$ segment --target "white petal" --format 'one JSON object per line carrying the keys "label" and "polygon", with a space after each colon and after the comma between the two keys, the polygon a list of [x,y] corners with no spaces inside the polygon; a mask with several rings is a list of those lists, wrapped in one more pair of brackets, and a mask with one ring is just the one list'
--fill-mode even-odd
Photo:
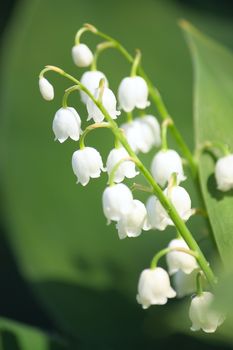
{"label": "white petal", "polygon": [[[102,96],[102,103],[104,107],[112,119],[116,119],[120,112],[116,110],[116,99],[112,91],[109,89],[105,87]],[[105,118],[103,114],[100,110],[90,98],[87,101],[88,120],[92,119],[97,123],[102,122]],[[94,93],[94,98],[99,99],[100,90],[101,89],[97,88]]]}
{"label": "white petal", "polygon": [[217,327],[221,325],[225,318],[223,314],[213,309],[213,303],[214,297],[212,293],[208,292],[203,292],[200,296],[198,295],[192,299],[189,311],[189,316],[192,322],[191,330],[195,331],[201,329],[207,333],[212,333],[216,331]]}
{"label": "white petal", "polygon": [[46,78],[43,77],[39,79],[39,86],[40,92],[42,96],[45,100],[49,101],[53,100],[54,96],[54,89],[52,85]]}
{"label": "white petal", "polygon": [[135,107],[135,93],[134,80],[130,77],[125,77],[121,82],[118,89],[118,98],[120,105],[121,108],[126,112],[131,112]]}
{"label": "white petal", "polygon": [[231,154],[226,156],[219,159],[218,160],[215,167],[215,176],[217,184],[217,188],[222,191],[227,191],[233,188],[233,155]]}
{"label": "white petal", "polygon": [[[115,174],[114,178],[114,182],[118,183],[124,180],[125,177],[130,178],[136,177],[135,176],[139,173],[135,171],[135,166],[134,162],[130,161],[125,161],[120,164],[120,165],[116,171]],[[120,160],[128,158],[129,156],[126,150],[122,147],[118,148],[116,148],[110,151],[109,156],[108,154],[107,162],[106,166],[108,174],[110,174],[113,168]]]}
{"label": "white petal", "polygon": [[[100,80],[103,79],[105,80],[105,87],[108,87],[108,82],[106,77],[103,72],[97,71],[86,71],[82,76],[80,80],[83,85],[89,90],[92,95],[94,95],[95,90],[99,87]],[[88,96],[85,92],[81,91],[80,92],[82,102],[86,104],[88,100],[89,97]]]}
{"label": "white petal", "polygon": [[86,44],[79,44],[72,47],[72,57],[75,64],[79,67],[85,67],[89,66],[92,63],[93,59],[93,55],[91,51]]}
{"label": "white petal", "polygon": [[68,108],[60,108],[56,113],[53,122],[52,128],[56,138],[57,139],[62,143],[63,142],[69,137],[74,140],[78,142],[81,132],[81,120],[79,115],[75,109],[71,107],[66,107]]}
{"label": "white petal", "polygon": [[129,188],[125,185],[120,183],[106,188],[103,194],[102,203],[103,201],[103,210],[105,215],[108,220],[119,221],[122,216],[123,215],[127,214],[131,209],[133,205],[133,197],[131,192]]}
{"label": "white petal", "polygon": [[[169,274],[172,275],[178,271],[178,270],[182,270],[184,273],[189,274],[198,267],[198,265],[196,259],[192,256],[186,253],[174,250],[174,251],[169,252],[166,256],[167,263],[169,271]],[[188,250],[189,250],[189,248],[185,241],[182,239],[174,239],[169,243],[168,248],[182,248]]]}
{"label": "white petal", "polygon": [[167,303],[167,298],[171,298],[175,297],[176,293],[170,286],[170,281],[169,277],[167,273],[164,269],[158,267],[154,269],[147,269],[143,270],[140,276],[138,286],[138,290],[137,301],[142,304],[143,308],[148,308],[150,305],[159,304],[161,305]]}
{"label": "white petal", "polygon": [[142,77],[136,76],[132,77],[127,77],[122,80],[119,86],[118,91],[118,98],[120,105],[120,106],[123,110],[127,112],[131,112],[135,107],[142,109],[146,108],[149,104],[147,100],[148,96],[148,89],[147,85],[145,81]]}
{"label": "white petal", "polygon": [[197,269],[195,270],[194,270],[189,274],[184,273],[182,270],[180,270],[176,273],[174,274],[173,281],[174,285],[177,295],[178,298],[183,298],[184,296],[193,294],[196,290],[196,277],[199,270]]}
{"label": "white petal", "polygon": [[122,124],[120,128],[123,129],[124,132],[128,142],[135,153],[138,153],[140,149],[139,148],[139,144],[141,137],[141,133],[140,124],[134,121],[133,121],[129,123]]}
{"label": "white petal", "polygon": [[116,227],[117,227],[119,236],[121,239],[127,237],[136,237],[140,235],[147,217],[147,214],[146,209],[143,203],[138,200],[133,200],[133,203],[130,211],[121,217],[119,221],[117,222]]}
{"label": "white petal", "polygon": [[160,125],[156,117],[152,115],[146,115],[141,118],[141,122],[142,122],[148,126],[150,130],[152,135],[151,142],[152,146],[154,146],[159,147],[161,144],[161,134]]}
{"label": "white petal", "polygon": [[[160,202],[155,196],[151,196],[147,202],[147,208],[148,218],[150,223],[153,228],[163,231],[168,225],[174,226],[174,224]],[[170,189],[169,194],[167,187],[164,191],[164,194],[169,198],[183,220],[186,222],[193,213],[191,209],[191,200],[189,195],[185,189],[179,186],[175,186]]]}
{"label": "white petal", "polygon": [[136,98],[136,107],[140,109],[144,109],[150,105],[150,102],[146,99],[148,99],[148,89],[146,81],[141,77],[139,76],[135,76],[134,79],[135,88]]}
{"label": "white petal", "polygon": [[89,183],[90,178],[96,178],[100,176],[101,172],[102,169],[103,171],[103,164],[102,159],[98,151],[93,148],[89,147],[85,147],[84,149],[81,149],[75,152],[74,153],[72,157],[72,167],[74,172],[77,177],[77,182],[79,182],[84,186]]}
{"label": "white petal", "polygon": [[186,179],[183,172],[182,161],[180,157],[176,151],[172,150],[166,150],[168,151],[161,150],[154,156],[151,167],[151,171],[153,176],[156,181],[160,186],[164,187],[169,180],[171,176],[173,173],[177,173],[177,180],[178,184]]}
{"label": "white petal", "polygon": [[150,127],[149,128],[148,123],[144,123],[142,118],[136,118],[133,122],[122,124],[121,127],[124,130],[127,140],[131,147],[136,153],[141,152],[145,153],[149,152],[154,142],[153,138],[153,134]]}

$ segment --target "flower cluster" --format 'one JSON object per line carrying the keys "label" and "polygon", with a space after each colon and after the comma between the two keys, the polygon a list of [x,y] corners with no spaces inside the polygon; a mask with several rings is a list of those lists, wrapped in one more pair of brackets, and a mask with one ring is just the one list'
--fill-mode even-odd
{"label": "flower cluster", "polygon": [[[191,330],[202,329],[206,332],[214,332],[223,321],[223,316],[211,308],[213,294],[209,292],[202,292],[200,285],[201,279],[205,280],[206,269],[212,277],[208,262],[199,262],[199,251],[195,250],[196,245],[191,233],[184,232],[185,224],[196,211],[192,209],[190,195],[181,184],[186,178],[181,157],[176,150],[167,148],[167,130],[171,121],[167,116],[161,126],[155,116],[147,112],[146,108],[150,105],[149,98],[149,87],[147,79],[140,75],[140,55],[138,51],[132,63],[131,74],[120,81],[116,99],[114,92],[110,89],[108,80],[104,73],[96,69],[96,63],[99,52],[93,54],[87,46],[80,42],[81,35],[88,30],[96,34],[98,30],[89,26],[78,31],[72,53],[74,63],[79,67],[87,67],[92,64],[91,69],[83,73],[79,81],[59,68],[51,66],[46,67],[40,74],[39,83],[40,92],[45,100],[52,100],[54,96],[54,88],[44,76],[47,71],[52,70],[69,79],[76,84],[65,91],[62,106],[55,114],[52,127],[56,140],[63,144],[68,138],[79,142],[79,149],[72,154],[72,169],[77,178],[77,182],[84,186],[88,184],[91,178],[99,178],[104,171],[108,173],[108,186],[103,190],[102,201],[103,211],[108,223],[114,222],[120,239],[128,237],[138,237],[143,231],[152,230],[164,231],[167,226],[176,226],[178,237],[170,242],[166,248],[155,255],[151,263],[151,267],[143,270],[139,278],[137,300],[144,309],[156,304],[162,305],[166,303],[168,298],[181,297],[197,292],[196,296],[192,299],[189,314],[192,324]],[[85,146],[85,137],[89,132],[100,128],[109,128],[115,136],[115,148],[109,151],[108,157],[104,163],[100,153],[93,147]],[[225,191],[233,187],[233,156],[229,155],[224,158],[219,159],[216,165],[216,181],[220,190]],[[134,183],[134,187],[151,193],[146,204],[134,198],[132,190],[122,181],[135,178],[140,172],[144,175],[150,187]],[[80,115],[74,108],[67,105],[68,96],[75,90],[79,90],[82,103],[86,105],[87,115],[87,121],[91,123],[83,131]],[[139,153],[153,152],[150,173],[138,157]],[[166,255],[168,271],[156,265],[162,255]],[[118,117],[126,119],[117,125]],[[173,276],[173,287],[171,287],[170,276]],[[114,48],[115,41],[109,42]],[[109,47],[104,42],[102,47]]]}

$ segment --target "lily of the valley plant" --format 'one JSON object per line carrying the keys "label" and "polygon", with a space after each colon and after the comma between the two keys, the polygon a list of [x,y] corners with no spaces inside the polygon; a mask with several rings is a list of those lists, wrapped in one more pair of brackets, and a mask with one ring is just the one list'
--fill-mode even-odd
{"label": "lily of the valley plant", "polygon": [[[206,148],[204,147],[193,155],[187,146],[169,114],[159,93],[142,69],[141,62],[141,53],[137,49],[135,58],[117,41],[91,25],[86,24],[77,32],[74,45],[71,52],[74,63],[79,67],[91,67],[77,79],[56,66],[46,66],[39,75],[39,88],[44,99],[49,101],[54,98],[54,88],[44,75],[52,71],[68,79],[72,85],[66,89],[61,106],[55,114],[52,127],[56,140],[62,143],[69,138],[80,143],[72,158],[72,167],[78,183],[84,186],[92,179],[100,177],[103,171],[108,173],[108,183],[102,198],[103,212],[109,224],[114,223],[120,239],[140,236],[143,231],[152,230],[164,231],[169,226],[173,226],[177,236],[162,250],[158,252],[152,258],[150,266],[140,273],[136,300],[145,309],[153,305],[163,305],[171,298],[193,295],[190,305],[189,315],[191,322],[191,330],[196,331],[201,329],[205,332],[215,332],[224,320],[224,315],[215,309],[213,304],[214,296],[212,289],[217,283],[217,279],[209,263],[188,228],[187,223],[197,211],[192,208],[190,195],[183,186],[186,176],[184,172],[182,157],[186,160],[193,177],[197,177],[198,154]],[[131,66],[127,76],[120,80],[116,98],[104,73],[97,69],[97,61],[100,54],[110,48],[116,48],[126,59]],[[216,163],[215,176],[218,190],[227,191],[233,188],[233,157],[225,146],[219,145],[223,153]],[[105,163],[97,149],[86,145],[86,137],[88,133],[99,128],[108,128],[115,138],[115,148],[111,149]],[[82,131],[82,119],[73,106],[68,105],[68,96],[76,90],[80,91],[81,103],[86,104],[89,125]],[[136,184],[132,187],[149,193],[146,205],[133,196],[131,189],[122,182],[126,179],[134,179],[139,173],[144,176],[148,186]],[[80,40],[85,32],[91,33],[105,40],[98,44],[94,53]],[[140,159],[140,153],[147,153],[153,149],[154,155],[149,170]],[[167,134],[168,129],[177,141],[178,150],[168,149]],[[162,120],[161,125],[155,116],[147,113],[146,108],[153,102]],[[168,271],[157,265],[162,256],[166,256]],[[208,141],[205,147],[210,148]]]}

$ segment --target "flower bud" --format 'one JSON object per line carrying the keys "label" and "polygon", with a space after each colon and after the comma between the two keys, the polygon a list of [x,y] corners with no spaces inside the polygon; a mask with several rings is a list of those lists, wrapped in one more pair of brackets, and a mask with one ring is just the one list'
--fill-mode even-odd
{"label": "flower bud", "polygon": [[81,120],[79,115],[75,109],[71,107],[68,107],[64,108],[60,108],[56,113],[53,122],[52,128],[55,135],[55,140],[57,140],[61,143],[63,143],[69,137],[75,141],[78,141],[81,133]]}
{"label": "flower bud", "polygon": [[163,305],[167,303],[167,298],[173,298],[176,296],[176,292],[171,288],[170,281],[168,274],[163,268],[158,267],[153,269],[147,269],[143,270],[140,276],[138,286],[138,291],[137,300],[139,304],[141,304],[144,309],[148,308],[151,305]]}
{"label": "flower bud", "polygon": [[[184,273],[189,274],[195,269],[199,266],[198,265],[196,259],[192,256],[187,253],[176,250],[175,250],[170,252],[166,255],[167,266],[168,264],[169,274],[171,275],[175,274],[178,270],[182,270]],[[189,247],[183,239],[174,239],[169,243],[168,247],[171,248],[183,248],[189,251]]]}
{"label": "flower bud", "polygon": [[128,214],[131,209],[133,205],[133,197],[131,192],[129,188],[125,185],[120,183],[112,186],[107,187],[104,191],[102,199],[104,213],[110,224],[111,219],[113,221],[119,221],[122,216]]}
{"label": "flower bud", "polygon": [[[105,80],[105,87],[108,87],[108,82],[106,77],[103,72],[97,71],[86,71],[82,76],[80,80],[80,81],[90,92],[93,95],[95,91],[99,86],[100,80],[103,79]],[[84,91],[80,90],[80,93],[82,102],[86,104],[89,98],[87,94]]]}
{"label": "flower bud", "polygon": [[140,109],[144,109],[150,105],[149,101],[147,100],[148,98],[148,89],[147,84],[143,78],[139,76],[136,76],[132,77],[127,77],[122,80],[119,86],[118,91],[118,98],[120,106],[125,112],[130,112],[136,107]]}
{"label": "flower bud", "polygon": [[[187,191],[183,188],[179,186],[174,186],[171,188],[166,188],[163,192],[170,200],[180,216],[186,222],[193,213],[191,206],[191,200],[189,195]],[[147,210],[149,222],[153,228],[163,231],[169,225],[174,225],[173,221],[170,218],[168,214],[161,204],[159,200],[155,196],[151,196],[147,202]]]}
{"label": "flower bud", "polygon": [[223,323],[225,318],[223,314],[213,309],[214,294],[208,292],[203,292],[201,295],[197,295],[192,299],[189,311],[189,317],[192,322],[191,331],[197,331],[201,329],[207,333],[212,333],[216,331],[217,327]]}
{"label": "flower bud", "polygon": [[92,63],[93,59],[93,55],[91,51],[86,44],[81,44],[83,43],[73,46],[72,51],[72,57],[75,64],[79,67],[86,67],[90,65]]}
{"label": "flower bud", "polygon": [[126,214],[122,216],[118,222],[117,221],[116,228],[118,229],[119,239],[123,239],[127,237],[136,237],[140,235],[142,230],[142,229],[147,230],[151,229],[150,228],[147,221],[147,214],[146,209],[144,204],[138,200],[133,200],[133,204],[130,211]]}
{"label": "flower bud", "polygon": [[169,180],[172,174],[175,173],[177,174],[177,184],[178,184],[186,179],[183,172],[182,161],[180,157],[176,151],[172,150],[161,150],[154,156],[151,167],[151,171],[153,176],[155,180],[160,186],[164,187]]}
{"label": "flower bud", "polygon": [[39,79],[39,89],[42,96],[45,100],[49,101],[53,100],[54,96],[54,89],[52,85],[46,78],[42,77],[40,78]]}
{"label": "flower bud", "polygon": [[[101,100],[102,104],[112,119],[116,119],[119,114],[120,116],[120,112],[116,110],[116,106],[117,102],[114,94],[109,88],[105,87],[104,86]],[[96,123],[101,122],[102,122],[105,118],[103,114],[93,101],[89,98],[87,102],[88,119],[87,120],[93,119]],[[94,93],[94,97],[98,100],[100,95],[101,89],[97,88]]]}
{"label": "flower bud", "polygon": [[91,147],[85,147],[85,148],[78,150],[73,153],[72,160],[72,167],[74,172],[77,177],[77,183],[81,182],[80,183],[84,186],[87,185],[91,177],[92,178],[96,178],[100,177],[101,171],[105,171],[100,153],[95,149]]}
{"label": "flower bud", "polygon": [[182,270],[180,270],[174,274],[173,279],[174,288],[175,288],[177,294],[177,298],[182,298],[188,295],[195,293],[196,289],[196,282],[197,274],[199,271],[200,270],[196,269],[189,274],[184,273]]}
{"label": "flower bud", "polygon": [[233,188],[233,154],[231,154],[226,156],[219,159],[218,160],[215,167],[215,176],[217,184],[217,188],[221,191],[227,191]]}
{"label": "flower bud", "polygon": [[[128,161],[126,160],[121,163],[118,168],[115,172],[114,178],[114,182],[118,183],[123,181],[125,177],[130,178],[134,178],[138,173],[135,169],[135,165],[133,161]],[[129,157],[128,152],[122,147],[118,148],[115,148],[111,150],[108,156],[106,166],[108,174],[110,174],[115,165],[121,160],[126,158]]]}

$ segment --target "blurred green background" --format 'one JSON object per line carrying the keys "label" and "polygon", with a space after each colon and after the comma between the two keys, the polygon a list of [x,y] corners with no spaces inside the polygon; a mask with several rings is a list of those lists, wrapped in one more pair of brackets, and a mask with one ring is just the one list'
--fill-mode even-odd
{"label": "blurred green background", "polygon": [[[146,311],[141,310],[135,299],[138,277],[142,269],[147,267],[153,254],[167,243],[174,233],[171,229],[163,233],[149,231],[134,239],[119,240],[114,225],[108,226],[102,213],[101,196],[107,180],[106,175],[89,183],[85,188],[76,185],[71,166],[71,155],[78,145],[70,141],[61,145],[54,141],[51,126],[54,114],[60,106],[63,90],[69,86],[68,82],[54,74],[47,75],[55,87],[55,99],[50,103],[43,102],[38,90],[38,74],[45,64],[57,65],[78,77],[84,72],[73,65],[70,53],[76,31],[85,22],[92,23],[101,30],[118,39],[132,52],[139,47],[143,54],[143,65],[153,81],[158,86],[169,109],[189,145],[193,148],[192,109],[192,68],[188,50],[176,21],[184,17],[205,32],[229,47],[233,47],[232,1],[192,1],[158,0],[131,1],[83,0],[54,1],[50,0],[25,0],[12,3],[2,5],[9,20],[0,22],[5,25],[1,45],[0,147],[1,187],[1,219],[0,270],[1,282],[0,315],[38,327],[50,334],[62,336],[70,349],[129,349],[134,348],[159,349],[165,346],[179,346],[204,349],[231,348],[230,344],[224,343],[220,334],[214,337],[205,335],[200,338],[188,331],[190,323],[187,312],[175,318],[177,306],[182,306],[182,302],[170,302],[164,307],[153,307]],[[123,77],[128,74],[130,67],[116,51],[108,51],[99,59],[99,69],[105,72],[114,91]],[[213,251],[212,242],[206,238],[209,226],[203,219],[193,218],[189,225],[207,254]],[[88,142],[99,150],[105,159],[114,141],[107,131],[100,130],[88,137]],[[70,103],[77,109],[85,121],[87,112],[75,93],[70,99]],[[201,203],[194,191],[194,185],[190,180],[184,185],[192,194],[194,207]],[[93,49],[98,40],[88,33],[83,38]],[[149,164],[154,151],[143,159]],[[19,349],[13,345],[9,349]]]}

